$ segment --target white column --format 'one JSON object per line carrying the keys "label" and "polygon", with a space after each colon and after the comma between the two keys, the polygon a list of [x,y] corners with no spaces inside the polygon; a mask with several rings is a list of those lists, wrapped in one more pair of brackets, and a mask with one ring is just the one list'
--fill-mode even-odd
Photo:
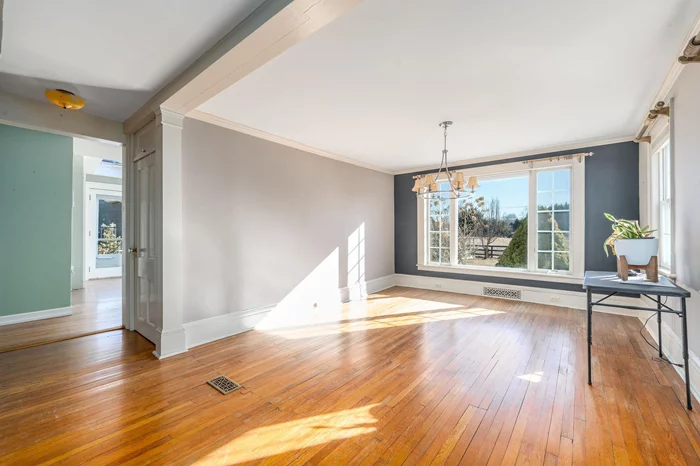
{"label": "white column", "polygon": [[186,351],[185,333],[183,327],[183,244],[182,201],[182,128],[184,116],[162,108],[156,115],[158,164],[160,168],[161,196],[161,218],[159,235],[161,239],[160,264],[162,307],[162,319],[161,340],[155,351],[162,358]]}

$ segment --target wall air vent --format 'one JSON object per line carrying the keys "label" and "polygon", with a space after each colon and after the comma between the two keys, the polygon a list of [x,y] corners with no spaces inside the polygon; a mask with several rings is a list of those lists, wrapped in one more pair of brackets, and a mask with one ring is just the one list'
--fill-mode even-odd
{"label": "wall air vent", "polygon": [[507,299],[517,300],[521,300],[521,290],[504,288],[494,287],[489,287],[485,286],[483,289],[483,295],[486,296]]}

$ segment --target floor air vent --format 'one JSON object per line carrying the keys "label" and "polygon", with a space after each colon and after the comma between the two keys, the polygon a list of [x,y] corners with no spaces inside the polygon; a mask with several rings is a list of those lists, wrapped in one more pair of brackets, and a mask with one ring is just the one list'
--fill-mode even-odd
{"label": "floor air vent", "polygon": [[207,382],[211,386],[220,392],[225,395],[230,393],[242,387],[241,385],[235,382],[224,376],[220,376],[216,378]]}
{"label": "floor air vent", "polygon": [[521,300],[521,290],[503,288],[493,287],[483,287],[483,295],[486,296],[516,300]]}

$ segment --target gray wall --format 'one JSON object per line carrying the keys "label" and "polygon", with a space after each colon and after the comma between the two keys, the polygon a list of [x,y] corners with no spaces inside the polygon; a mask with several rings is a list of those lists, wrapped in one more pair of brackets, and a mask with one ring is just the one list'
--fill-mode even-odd
{"label": "gray wall", "polygon": [[[586,270],[615,270],[616,265],[614,257],[606,257],[602,245],[610,230],[610,225],[602,213],[607,212],[619,217],[631,219],[639,219],[638,168],[638,148],[636,143],[628,142],[595,147],[576,149],[576,152],[594,152],[593,156],[586,159],[585,182],[585,266]],[[417,213],[416,198],[411,189],[413,185],[412,177],[415,173],[394,176],[395,225],[395,269],[396,273],[497,283],[525,286],[582,291],[580,285],[500,277],[492,277],[477,275],[442,273],[417,270]],[[514,158],[497,162],[506,163],[573,153],[572,150]],[[494,165],[492,162],[460,166],[454,168],[464,168]]]}
{"label": "gray wall", "polygon": [[[394,274],[393,177],[273,143],[192,119],[185,119],[183,131],[183,209],[185,264],[184,322],[275,304],[302,292],[313,294],[321,287],[337,288],[346,286],[348,278],[349,239],[363,223],[365,232],[364,259],[365,279],[370,280]],[[304,296],[311,304],[317,296]]]}
{"label": "gray wall", "polygon": [[[673,100],[671,114],[671,134],[673,174],[673,191],[672,195],[675,216],[673,224],[674,250],[674,269],[677,276],[677,283],[691,291],[692,297],[687,301],[689,345],[690,349],[696,356],[700,354],[700,300],[700,238],[700,207],[698,203],[700,163],[700,79],[700,66],[685,66],[670,95]],[[665,315],[664,320],[680,340],[682,334],[681,321],[674,316]],[[691,379],[696,389],[700,386],[700,379],[694,378],[693,364],[691,362]],[[678,308],[679,304],[676,300],[669,300],[669,305]],[[671,358],[679,360],[682,355],[678,354]],[[655,326],[650,325],[652,333]]]}

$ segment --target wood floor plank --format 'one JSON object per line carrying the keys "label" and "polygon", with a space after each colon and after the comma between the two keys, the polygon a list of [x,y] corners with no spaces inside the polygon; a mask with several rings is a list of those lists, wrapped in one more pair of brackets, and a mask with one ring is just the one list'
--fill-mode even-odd
{"label": "wood floor plank", "polygon": [[[468,465],[700,464],[700,414],[685,410],[682,380],[670,365],[652,360],[655,351],[643,341],[641,323],[632,317],[594,314],[593,386],[586,384],[586,313],[577,310],[481,297],[395,287],[361,301],[343,305],[339,320],[318,320],[303,326],[251,331],[193,349],[181,355],[159,361],[152,356],[152,345],[135,333],[121,330],[0,354],[0,464],[174,465],[207,464],[302,464],[345,465],[374,464]],[[242,389],[224,397],[204,383],[222,373],[243,384]]]}
{"label": "wood floor plank", "polygon": [[71,309],[72,315],[8,325],[0,326],[0,353],[25,349],[117,329],[123,328],[122,321],[122,293],[121,278],[87,280],[84,289],[71,291]]}

